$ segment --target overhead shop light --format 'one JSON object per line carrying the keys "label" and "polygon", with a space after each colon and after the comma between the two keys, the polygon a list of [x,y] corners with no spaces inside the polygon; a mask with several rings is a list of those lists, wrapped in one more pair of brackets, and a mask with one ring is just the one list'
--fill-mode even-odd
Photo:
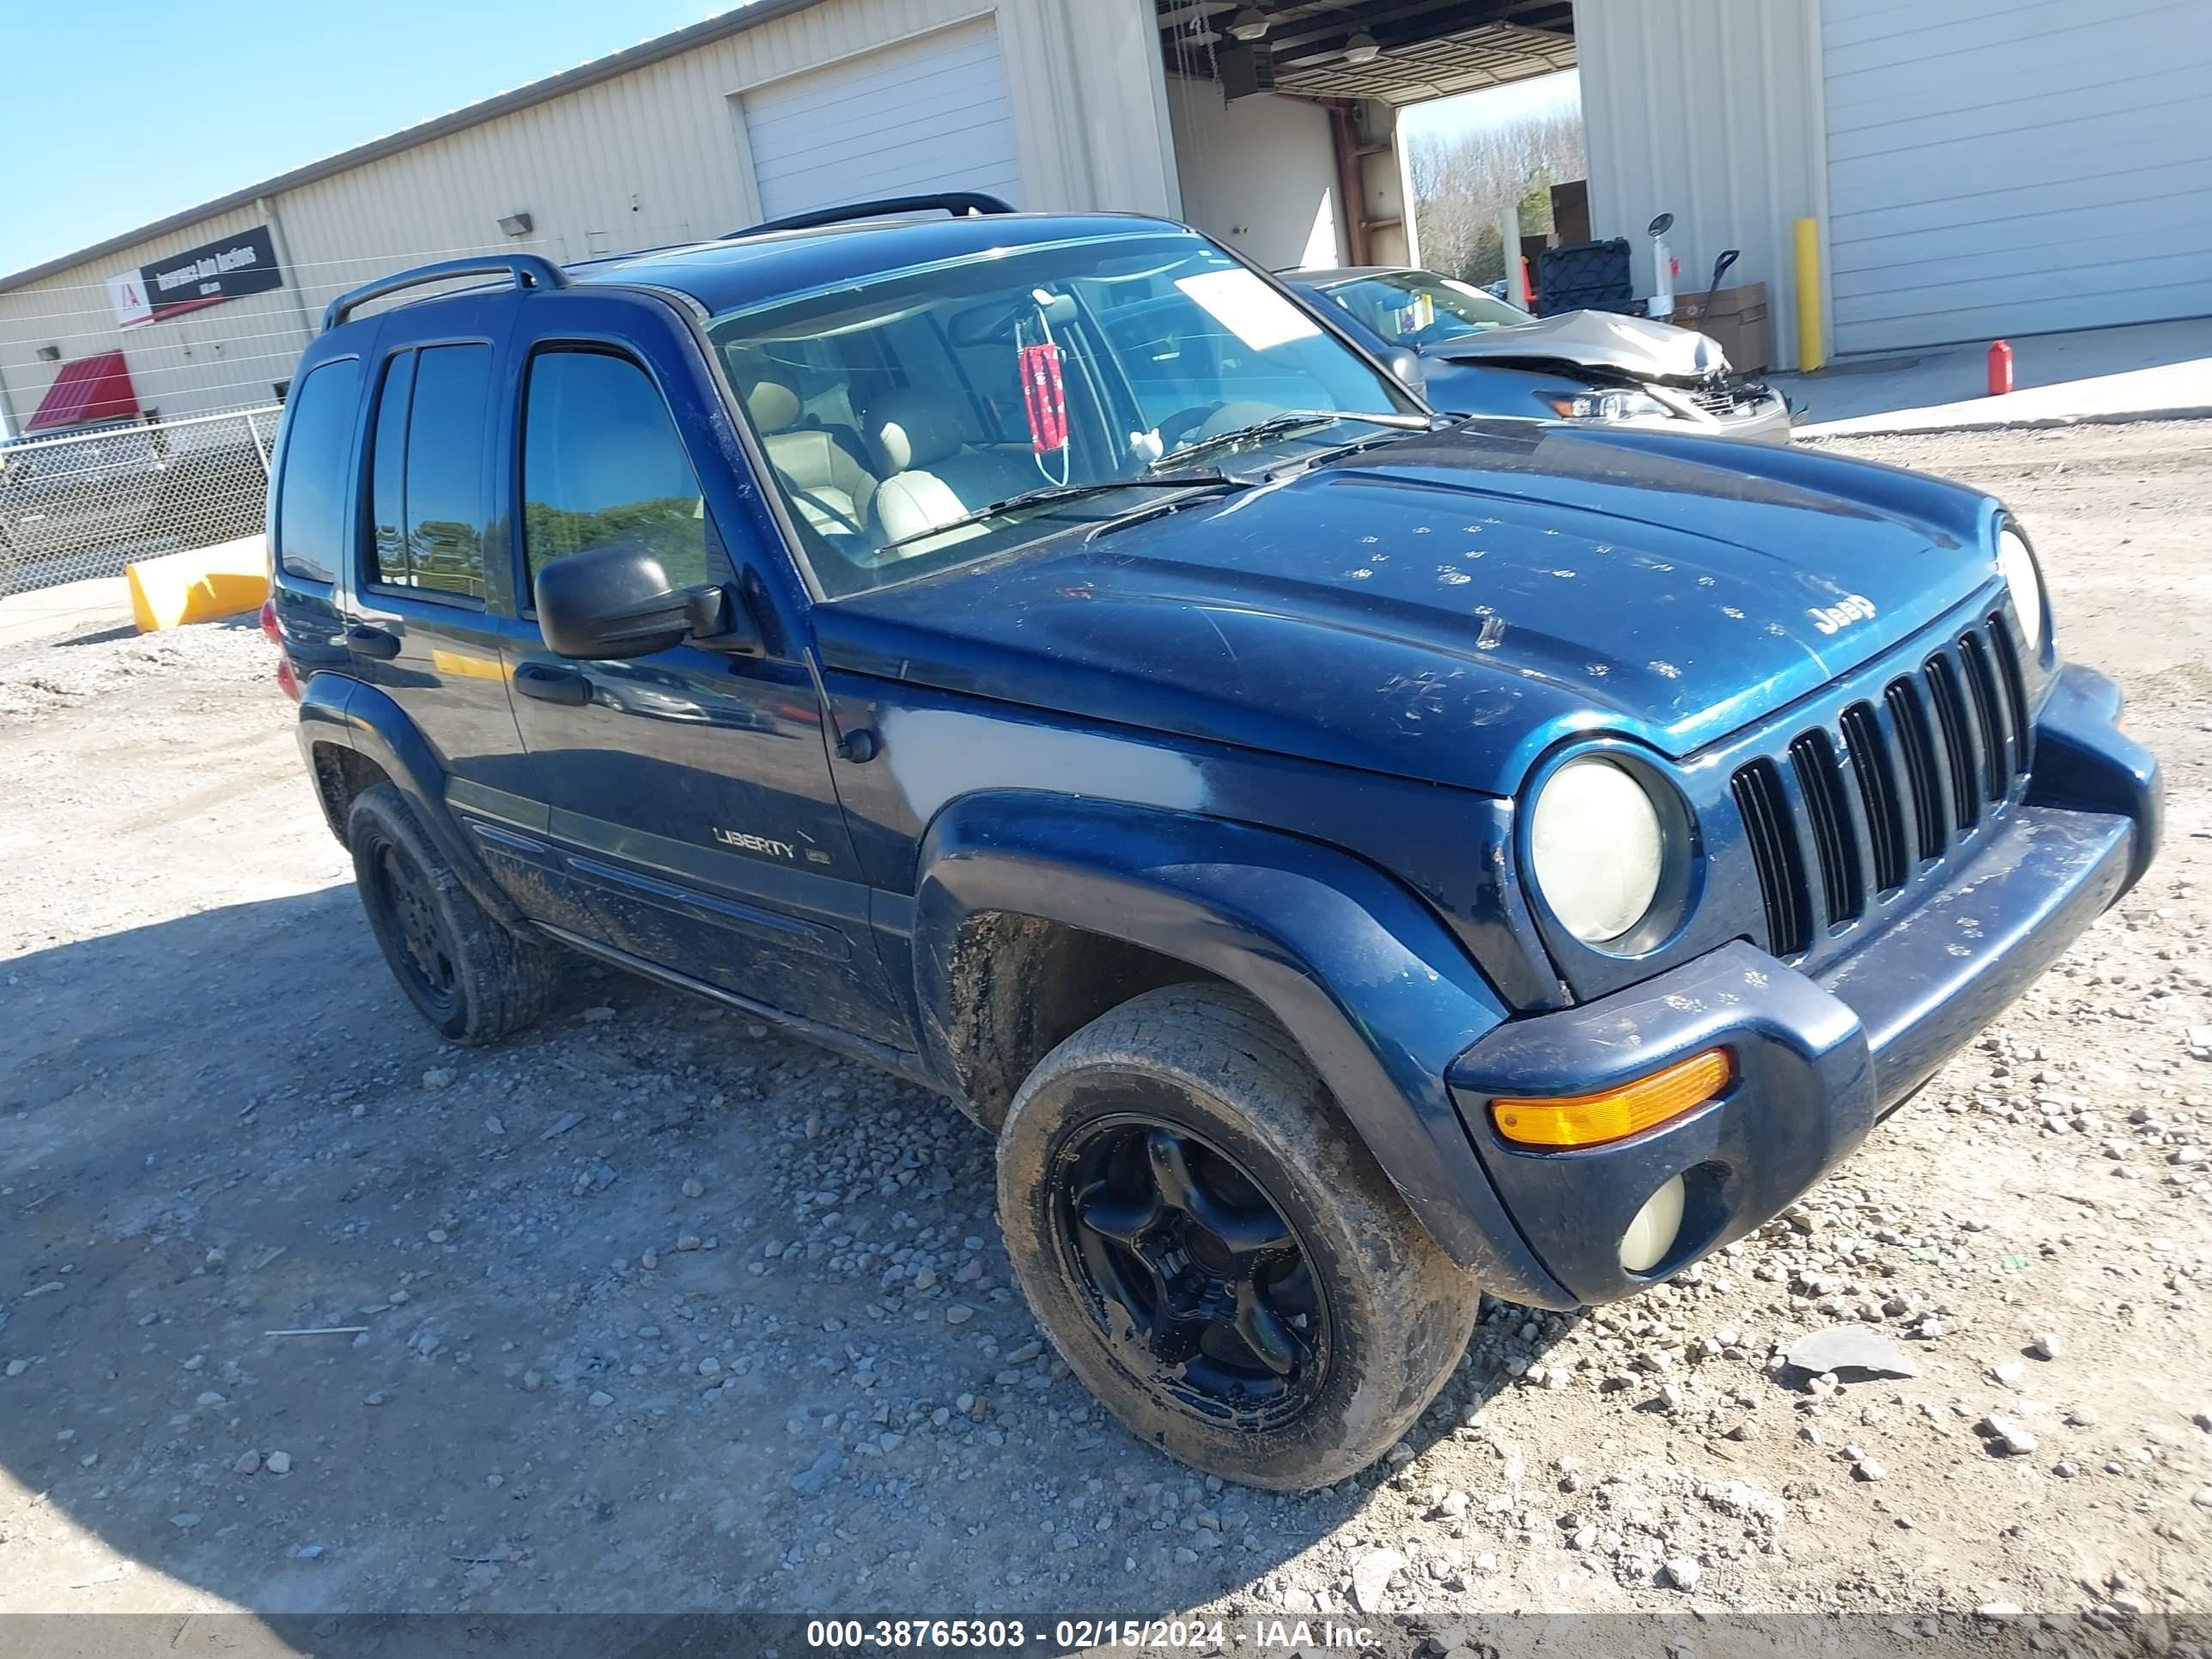
{"label": "overhead shop light", "polygon": [[1344,58],[1350,64],[1363,65],[1373,61],[1380,55],[1381,48],[1373,36],[1364,29],[1354,33],[1347,40],[1344,49]]}
{"label": "overhead shop light", "polygon": [[1264,38],[1269,30],[1270,21],[1267,15],[1254,6],[1246,6],[1237,13],[1227,27],[1227,33],[1239,42],[1252,42]]}

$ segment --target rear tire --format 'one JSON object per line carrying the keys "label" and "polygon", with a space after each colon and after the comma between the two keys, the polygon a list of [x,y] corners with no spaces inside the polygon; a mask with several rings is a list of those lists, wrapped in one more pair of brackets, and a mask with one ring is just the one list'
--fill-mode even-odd
{"label": "rear tire", "polygon": [[483,1046],[524,1029],[540,1018],[557,991],[562,956],[558,949],[517,936],[489,914],[459,881],[396,787],[387,782],[371,786],[355,799],[347,812],[346,836],[368,924],[400,987],[422,1015],[445,1039],[461,1046]]}
{"label": "rear tire", "polygon": [[1413,1218],[1288,1036],[1254,1000],[1222,987],[1180,985],[1146,994],[1094,1020],[1042,1060],[1018,1095],[999,1140],[998,1200],[1013,1268],[1035,1315],[1073,1370],[1134,1435],[1182,1462],[1224,1479],[1273,1490],[1306,1490],[1346,1479],[1386,1453],[1450,1377],[1472,1331],[1480,1295]]}

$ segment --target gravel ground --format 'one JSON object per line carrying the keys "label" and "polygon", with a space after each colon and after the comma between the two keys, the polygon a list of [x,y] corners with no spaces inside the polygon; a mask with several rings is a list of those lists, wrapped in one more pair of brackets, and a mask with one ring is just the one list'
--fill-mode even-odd
{"label": "gravel ground", "polygon": [[[2212,1067],[2204,865],[2212,841],[2212,574],[2199,528],[2212,508],[2212,430],[2175,425],[1868,441],[1839,449],[1972,479],[2008,496],[2039,538],[2068,650],[2128,683],[2131,726],[2167,763],[2170,848],[2147,883],[1826,1187],[1760,1233],[1639,1301],[1566,1318],[1493,1304],[1453,1386],[1385,1468],[1304,1498],[1221,1489],[1129,1442],[1055,1362],[1012,1288],[991,1212],[991,1150],[950,1105],[703,1004],[586,968],[544,1029],[488,1054],[445,1049],[403,1004],[361,922],[346,865],[312,805],[265,647],[246,626],[27,651],[0,667],[0,1612],[775,1609],[848,1613],[1401,1611],[1740,1609],[1888,1614],[2008,1607],[2150,1628],[2212,1604],[2212,1324],[2208,1323]],[[1778,1364],[1780,1348],[1829,1328],[1888,1340],[1909,1375],[1824,1381]]]}

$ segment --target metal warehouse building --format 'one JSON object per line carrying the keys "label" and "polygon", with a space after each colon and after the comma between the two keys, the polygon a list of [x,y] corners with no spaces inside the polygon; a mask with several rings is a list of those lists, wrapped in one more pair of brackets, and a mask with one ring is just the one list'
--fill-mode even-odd
{"label": "metal warehouse building", "polygon": [[[1820,225],[1818,311],[1832,351],[1860,352],[2212,313],[2212,4],[2197,0],[758,0],[743,9],[344,153],[0,282],[0,411],[17,433],[152,411],[170,419],[276,400],[332,294],[409,262],[490,248],[530,249],[562,261],[705,237],[811,206],[935,187],[986,190],[1034,209],[1133,209],[1186,217],[1270,264],[1417,260],[1396,118],[1411,104],[1569,67],[1582,69],[1593,234],[1631,238],[1642,293],[1652,281],[1644,223],[1667,210],[1687,283],[1725,246],[1743,250],[1735,279],[1765,282],[1778,324],[1793,315],[1795,222]],[[1795,330],[1776,328],[1776,362],[1793,360]]]}

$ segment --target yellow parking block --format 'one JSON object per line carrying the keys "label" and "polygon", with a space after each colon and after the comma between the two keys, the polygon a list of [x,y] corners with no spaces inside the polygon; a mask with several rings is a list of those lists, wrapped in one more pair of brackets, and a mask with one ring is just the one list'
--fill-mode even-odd
{"label": "yellow parking block", "polygon": [[510,672],[501,657],[489,657],[434,647],[430,653],[431,665],[434,672],[447,678],[461,678],[487,680],[504,680],[510,678]]}
{"label": "yellow parking block", "polygon": [[207,548],[182,551],[132,563],[125,568],[134,618],[139,632],[149,632],[257,610],[269,596],[268,566],[264,537],[257,535]]}

